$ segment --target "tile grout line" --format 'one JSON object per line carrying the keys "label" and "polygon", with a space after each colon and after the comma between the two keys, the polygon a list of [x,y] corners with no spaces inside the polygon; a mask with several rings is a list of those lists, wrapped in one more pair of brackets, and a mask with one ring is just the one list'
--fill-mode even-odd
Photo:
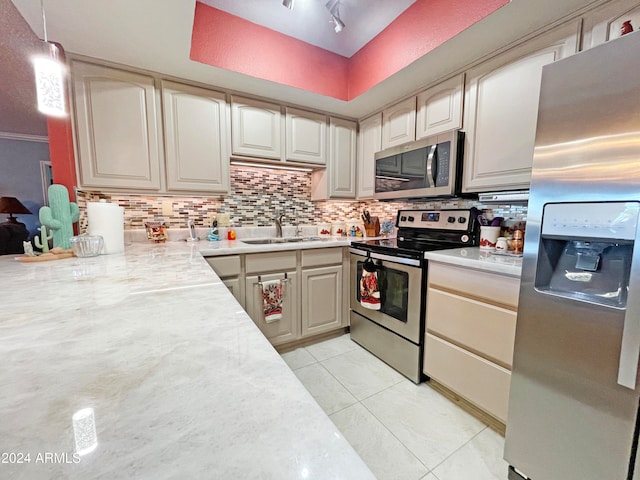
{"label": "tile grout line", "polygon": [[[401,445],[422,465],[427,469],[427,473],[423,477],[429,474],[429,473],[433,473],[429,466],[422,462],[410,448],[406,445],[404,443],[401,439],[397,437],[381,419],[376,416],[374,412],[369,409],[364,403],[360,402],[365,409],[395,438],[396,438]],[[393,386],[383,389],[380,393],[389,389],[397,385],[393,385]],[[371,397],[367,397],[367,399],[372,397],[373,395],[369,396]]]}
{"label": "tile grout line", "polygon": [[474,439],[488,428],[491,428],[483,422],[485,426],[476,434],[472,436],[469,440],[465,442],[459,447],[446,457],[433,468],[434,471],[437,468],[441,465],[458,452]]}

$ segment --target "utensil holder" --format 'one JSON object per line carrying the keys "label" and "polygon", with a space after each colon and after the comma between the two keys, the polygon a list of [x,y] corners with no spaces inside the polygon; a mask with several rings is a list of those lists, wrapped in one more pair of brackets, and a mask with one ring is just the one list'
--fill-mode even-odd
{"label": "utensil holder", "polygon": [[485,250],[489,250],[493,251],[496,247],[497,240],[500,234],[501,228],[500,226],[480,226],[480,249]]}

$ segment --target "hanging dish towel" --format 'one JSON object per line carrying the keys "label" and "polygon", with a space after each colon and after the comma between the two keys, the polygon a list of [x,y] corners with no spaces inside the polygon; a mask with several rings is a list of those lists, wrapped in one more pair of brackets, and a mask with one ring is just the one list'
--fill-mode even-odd
{"label": "hanging dish towel", "polygon": [[262,287],[263,307],[265,322],[270,323],[282,319],[282,307],[283,285],[281,279],[276,280],[262,281]]}
{"label": "hanging dish towel", "polygon": [[380,293],[378,285],[377,271],[369,271],[363,266],[361,274],[360,289],[360,302],[363,307],[374,310],[380,310],[381,306]]}

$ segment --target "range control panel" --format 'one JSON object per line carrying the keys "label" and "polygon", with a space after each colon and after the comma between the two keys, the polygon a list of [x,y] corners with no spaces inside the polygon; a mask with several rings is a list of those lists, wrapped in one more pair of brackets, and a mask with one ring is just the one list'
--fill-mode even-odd
{"label": "range control panel", "polygon": [[472,219],[470,210],[399,210],[397,220],[397,226],[400,228],[431,229],[461,231],[468,231],[471,227]]}

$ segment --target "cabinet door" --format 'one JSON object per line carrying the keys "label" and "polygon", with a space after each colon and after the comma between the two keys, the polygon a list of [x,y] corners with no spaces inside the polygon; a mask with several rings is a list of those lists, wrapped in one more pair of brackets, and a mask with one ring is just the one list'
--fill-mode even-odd
{"label": "cabinet door", "polygon": [[463,191],[467,192],[486,191],[529,187],[541,81],[542,67],[576,51],[578,24],[571,24],[539,37],[494,58],[467,72],[464,123],[466,131]]}
{"label": "cabinet door", "polygon": [[327,139],[326,135],[327,127],[327,117],[324,115],[298,110],[290,108],[286,108],[286,160],[325,165],[326,161]]}
{"label": "cabinet door", "polygon": [[382,113],[377,114],[362,121],[359,126],[357,157],[357,198],[362,199],[373,198],[375,181],[375,153],[381,150],[382,126]]}
{"label": "cabinet door", "polygon": [[333,118],[330,119],[330,161],[329,172],[330,176],[329,195],[330,198],[348,198],[355,199],[356,193],[356,122]]}
{"label": "cabinet door", "polygon": [[391,147],[415,140],[416,126],[416,96],[406,100],[386,109],[382,113],[383,118],[382,137],[382,150]]}
{"label": "cabinet door", "polygon": [[[274,345],[276,345],[298,339],[300,335],[299,331],[298,294],[297,276],[295,272],[287,272],[288,278],[284,285],[283,294],[282,319],[269,323],[265,322],[263,306],[262,291],[258,281],[258,275],[247,276],[245,282],[245,304],[244,308],[265,336]],[[261,275],[262,281],[284,278],[284,274],[275,274]]]}
{"label": "cabinet door", "polygon": [[232,97],[232,154],[251,156],[269,159],[281,160],[281,115],[280,106],[273,104],[237,97]]}
{"label": "cabinet door", "polygon": [[585,17],[584,26],[583,49],[587,49],[605,42],[612,39],[617,38],[621,35],[621,27],[624,22],[629,22],[636,32],[640,27],[640,2],[637,0],[619,0],[608,2],[603,6],[588,13]]}
{"label": "cabinet door", "polygon": [[340,328],[343,324],[342,311],[342,265],[303,269],[302,272],[302,336],[308,336]]}
{"label": "cabinet door", "polygon": [[239,278],[235,277],[236,278],[228,278],[221,280],[224,284],[230,291],[244,309],[244,300],[241,289],[241,283]]}
{"label": "cabinet door", "polygon": [[229,168],[227,106],[224,94],[186,85],[163,81],[162,86],[164,123],[165,127],[165,146],[167,187],[168,191],[199,191],[213,193],[229,193]]}
{"label": "cabinet door", "polygon": [[421,93],[417,97],[416,140],[434,135],[445,131],[462,127],[462,104],[464,81],[464,75],[459,75],[444,82]]}
{"label": "cabinet door", "polygon": [[72,62],[73,94],[75,113],[76,152],[79,163],[79,182],[82,187],[121,188],[152,191],[160,189],[160,173],[161,153],[154,81],[152,77],[111,68],[79,62]]}

